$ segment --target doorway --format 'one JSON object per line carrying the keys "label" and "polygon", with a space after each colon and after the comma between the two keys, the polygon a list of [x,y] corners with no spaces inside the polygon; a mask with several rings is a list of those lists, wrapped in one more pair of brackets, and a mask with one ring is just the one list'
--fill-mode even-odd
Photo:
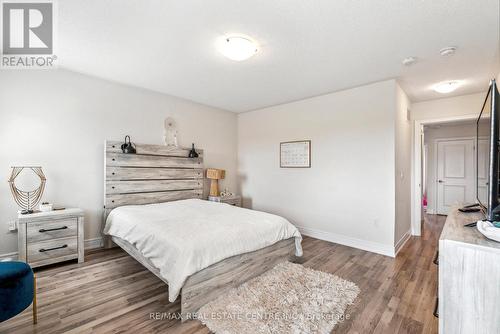
{"label": "doorway", "polygon": [[423,204],[428,201],[429,189],[427,189],[427,180],[429,179],[428,170],[428,160],[430,148],[425,143],[425,139],[424,128],[428,128],[434,126],[439,126],[443,124],[466,122],[473,123],[477,120],[477,113],[472,114],[439,118],[415,119],[413,131],[412,174],[411,200],[412,204],[411,212],[412,212],[411,226],[412,235],[417,236],[422,235],[422,225],[425,212],[424,209],[426,209]]}
{"label": "doorway", "polygon": [[[427,214],[436,214],[447,215],[451,207],[459,203],[476,203],[476,125],[474,120],[462,120],[431,124],[423,126],[423,136],[422,167],[423,201],[422,200],[423,211]],[[487,152],[482,149],[483,143],[479,143],[481,152]]]}

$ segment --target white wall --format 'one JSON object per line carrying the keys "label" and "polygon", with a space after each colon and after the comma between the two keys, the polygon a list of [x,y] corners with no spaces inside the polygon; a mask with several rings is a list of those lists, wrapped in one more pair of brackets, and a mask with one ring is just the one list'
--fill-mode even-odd
{"label": "white wall", "polygon": [[426,185],[428,205],[427,206],[427,212],[432,213],[436,213],[435,201],[436,199],[436,183],[437,179],[436,172],[437,167],[435,145],[437,139],[451,138],[476,137],[476,127],[475,123],[470,123],[466,124],[452,124],[442,125],[438,128],[434,128],[424,127],[424,142],[427,146],[427,170]]}
{"label": "white wall", "polygon": [[409,116],[410,103],[408,97],[398,84],[396,86],[396,109],[395,132],[395,152],[396,156],[395,191],[395,233],[394,237],[395,245],[399,250],[403,243],[411,234],[411,171],[412,169],[411,160],[412,146],[411,148],[412,132],[412,128]]}
{"label": "white wall", "polygon": [[0,75],[0,170],[4,182],[0,182],[0,254],[17,251],[17,234],[7,232],[7,222],[16,218],[17,207],[11,196],[7,181],[11,165],[37,164],[41,165],[48,179],[44,199],[59,205],[82,207],[86,213],[85,239],[99,238],[103,201],[103,143],[105,139],[121,139],[127,134],[131,135],[133,141],[143,143],[162,144],[163,120],[168,116],[174,117],[178,124],[180,145],[185,146],[195,142],[197,146],[205,150],[205,166],[221,168],[228,170],[223,185],[233,190],[236,184],[236,115],[231,113],[162,94],[126,86],[62,70],[50,71],[3,71]]}
{"label": "white wall", "polygon": [[[304,100],[245,113],[238,115],[238,173],[245,206],[282,215],[301,228],[307,234],[333,241],[388,254],[394,251],[395,221],[395,167],[396,81],[390,80]],[[283,169],[279,167],[279,143],[284,141],[303,140],[312,139],[312,167],[308,169]],[[398,130],[405,141],[402,150],[406,145],[406,125]],[[399,161],[398,168],[407,170],[406,162]],[[404,208],[400,214],[407,216]],[[404,182],[401,189],[408,187]]]}
{"label": "white wall", "polygon": [[426,120],[462,116],[477,116],[480,111],[486,95],[487,87],[485,87],[485,91],[480,93],[458,96],[449,98],[445,98],[421,102],[412,104],[411,111],[411,116],[412,120]]}

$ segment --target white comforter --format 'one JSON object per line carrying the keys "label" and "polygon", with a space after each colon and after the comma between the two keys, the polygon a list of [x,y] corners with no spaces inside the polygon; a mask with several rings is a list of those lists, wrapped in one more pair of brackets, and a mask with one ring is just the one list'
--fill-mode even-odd
{"label": "white comforter", "polygon": [[301,242],[302,238],[297,228],[282,217],[262,212],[235,207],[227,204],[216,203],[197,199],[190,199],[159,204],[124,206],[112,210],[107,218],[104,233],[118,237],[130,243],[160,271],[161,276],[167,280],[169,288],[169,302],[175,301],[186,279],[191,275],[211,265],[229,257],[264,248],[284,239],[295,237],[296,255],[302,256]]}

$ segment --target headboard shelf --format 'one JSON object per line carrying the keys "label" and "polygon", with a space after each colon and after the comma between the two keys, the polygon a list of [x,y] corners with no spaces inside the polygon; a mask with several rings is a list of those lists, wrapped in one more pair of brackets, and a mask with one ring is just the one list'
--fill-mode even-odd
{"label": "headboard shelf", "polygon": [[[143,155],[156,155],[174,157],[188,157],[189,152],[190,148],[177,147],[171,146],[158,145],[144,144],[136,144],[137,153]],[[121,146],[124,142],[116,141],[106,141],[106,152],[111,153],[122,153]],[[199,155],[199,157],[203,157],[203,150],[197,148],[196,151]]]}
{"label": "headboard shelf", "polygon": [[162,145],[140,144],[135,144],[137,154],[122,154],[120,141],[105,141],[105,189],[104,194],[105,218],[111,209],[125,205],[150,204],[193,198],[201,198],[203,194],[203,153],[202,149],[196,149],[199,158],[188,158],[190,148],[172,147]]}

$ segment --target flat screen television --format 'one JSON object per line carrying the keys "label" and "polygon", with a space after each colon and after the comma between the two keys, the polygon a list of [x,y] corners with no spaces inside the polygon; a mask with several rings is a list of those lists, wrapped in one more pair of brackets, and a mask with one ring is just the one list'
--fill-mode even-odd
{"label": "flat screen television", "polygon": [[500,154],[499,149],[500,107],[500,97],[495,80],[492,80],[476,124],[476,197],[488,221],[500,221],[499,177],[500,172],[499,167]]}

